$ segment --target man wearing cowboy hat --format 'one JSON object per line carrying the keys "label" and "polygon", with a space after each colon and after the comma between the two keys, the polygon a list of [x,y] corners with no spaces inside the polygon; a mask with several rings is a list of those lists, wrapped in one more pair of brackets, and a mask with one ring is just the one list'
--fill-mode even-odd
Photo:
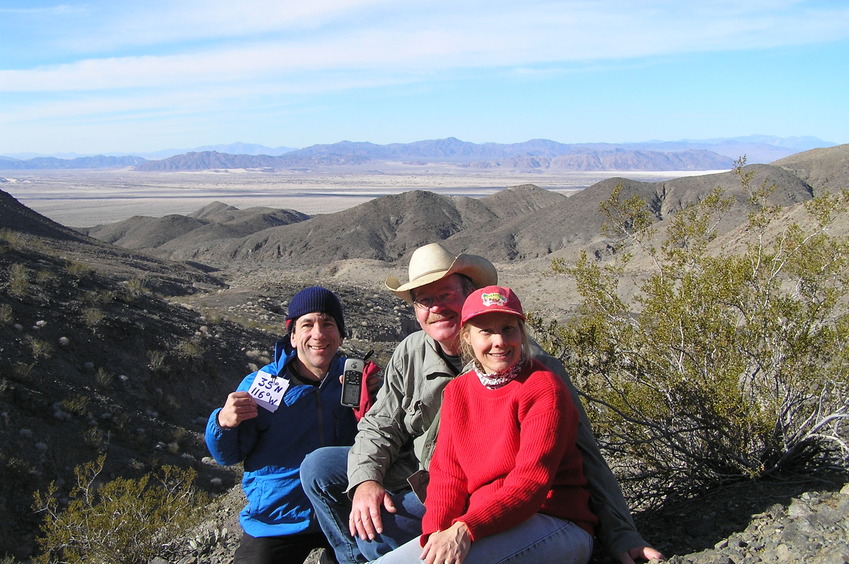
{"label": "man wearing cowboy hat", "polygon": [[[413,306],[421,329],[400,342],[384,372],[384,383],[371,410],[361,419],[353,448],[333,447],[320,449],[307,456],[301,467],[301,479],[321,526],[341,563],[354,563],[374,559],[420,535],[428,468],[436,439],[443,387],[463,370],[460,354],[460,316],[465,298],[476,289],[497,283],[497,271],[486,258],[468,254],[453,255],[436,242],[416,249],[410,258],[408,283],[402,283],[394,276],[386,280],[386,288]],[[635,559],[663,558],[661,554],[647,545],[637,531],[616,480],[599,451],[578,396],[561,363],[532,343],[533,356],[565,380],[579,412],[578,445],[591,492],[593,512],[599,517],[599,538],[603,545],[624,564],[633,564]]]}

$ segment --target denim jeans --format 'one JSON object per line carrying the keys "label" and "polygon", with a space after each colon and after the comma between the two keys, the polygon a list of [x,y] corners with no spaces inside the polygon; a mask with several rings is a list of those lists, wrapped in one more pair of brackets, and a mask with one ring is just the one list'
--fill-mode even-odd
{"label": "denim jeans", "polygon": [[[525,522],[509,530],[473,542],[463,564],[543,564],[547,563],[568,564],[586,564],[592,555],[593,547],[593,539],[591,535],[572,522],[537,513]],[[402,564],[419,563],[422,550],[419,539],[416,538],[390,553],[376,560],[372,564]]]}
{"label": "denim jeans", "polygon": [[353,564],[367,562],[391,551],[412,539],[417,539],[421,533],[421,522],[425,509],[411,489],[389,492],[397,510],[394,514],[382,511],[383,532],[374,539],[365,541],[351,535],[349,531],[350,500],[345,492],[347,488],[347,463],[349,447],[323,447],[307,455],[301,465],[300,471],[302,485],[314,509],[317,520],[335,553],[337,561],[341,564]]}

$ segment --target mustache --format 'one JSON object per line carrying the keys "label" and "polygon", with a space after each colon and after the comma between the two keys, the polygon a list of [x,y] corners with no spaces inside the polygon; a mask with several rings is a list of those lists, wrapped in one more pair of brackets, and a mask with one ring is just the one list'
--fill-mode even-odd
{"label": "mustache", "polygon": [[457,316],[453,315],[444,315],[435,313],[431,313],[426,319],[426,323],[432,323],[451,319]]}

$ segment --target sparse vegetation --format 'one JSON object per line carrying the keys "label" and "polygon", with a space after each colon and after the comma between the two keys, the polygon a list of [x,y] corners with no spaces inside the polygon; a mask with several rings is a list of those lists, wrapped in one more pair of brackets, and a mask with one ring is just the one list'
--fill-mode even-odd
{"label": "sparse vegetation", "polygon": [[30,271],[23,264],[15,263],[10,266],[8,276],[9,294],[19,299],[26,297],[29,291],[31,285],[30,276]]}
{"label": "sparse vegetation", "polygon": [[[573,267],[554,261],[553,270],[573,276],[583,299],[581,313],[570,324],[534,324],[550,348],[561,356],[588,401],[588,411],[603,449],[615,460],[624,461],[625,483],[633,499],[656,505],[672,493],[687,496],[726,481],[770,475],[791,468],[849,466],[849,310],[849,239],[829,235],[829,225],[837,215],[848,213],[849,193],[821,196],[807,202],[805,218],[776,226],[781,210],[764,202],[772,187],[753,187],[742,160],[736,170],[750,199],[749,229],[757,236],[738,253],[709,252],[717,219],[730,202],[716,190],[694,207],[676,214],[659,247],[644,203],[636,199],[621,200],[618,188],[603,206],[609,232],[618,234],[617,260],[604,266],[583,255]],[[652,258],[653,266],[631,301],[622,298],[617,289],[637,248]]]}
{"label": "sparse vegetation", "polygon": [[200,339],[196,337],[182,341],[177,345],[176,350],[179,357],[183,360],[192,363],[198,363],[202,358],[204,351],[203,345]]}
{"label": "sparse vegetation", "polygon": [[27,336],[26,339],[30,347],[33,358],[36,362],[48,358],[52,355],[54,349],[51,344],[43,340],[31,336]]}
{"label": "sparse vegetation", "polygon": [[104,387],[109,387],[112,383],[114,379],[113,375],[107,371],[103,367],[99,367],[95,375],[95,380],[99,386]]}
{"label": "sparse vegetation", "polygon": [[88,396],[80,394],[77,394],[72,397],[61,400],[58,404],[58,407],[63,411],[67,413],[82,417],[88,415],[90,401]]}
{"label": "sparse vegetation", "polygon": [[20,251],[26,248],[25,237],[20,232],[7,229],[0,229],[0,246],[0,250],[4,250],[6,249],[14,251]]}
{"label": "sparse vegetation", "polygon": [[105,315],[104,311],[102,309],[94,307],[87,307],[82,310],[81,314],[82,320],[85,326],[91,329],[95,329],[99,323],[104,319]]}
{"label": "sparse vegetation", "polygon": [[83,278],[92,274],[94,270],[92,266],[86,263],[80,261],[72,260],[67,263],[66,269],[68,273],[74,277],[78,279]]}
{"label": "sparse vegetation", "polygon": [[0,307],[0,324],[11,324],[14,320],[14,314],[12,309],[9,304],[2,304]]}
{"label": "sparse vegetation", "polygon": [[150,370],[154,372],[158,372],[164,369],[166,364],[167,359],[167,355],[164,351],[156,350],[147,351],[148,366]]}
{"label": "sparse vegetation", "polygon": [[131,301],[136,298],[137,298],[147,291],[146,282],[141,278],[135,277],[125,281],[123,284],[127,301]]}
{"label": "sparse vegetation", "polygon": [[54,272],[47,270],[40,270],[36,273],[35,278],[36,284],[40,287],[51,287],[55,286],[58,282],[58,276]]}
{"label": "sparse vegetation", "polygon": [[87,292],[84,298],[85,302],[95,306],[108,304],[114,302],[116,297],[116,292],[111,289],[105,289],[101,288],[93,292]]}
{"label": "sparse vegetation", "polygon": [[103,483],[100,476],[104,466],[105,454],[96,460],[75,468],[76,483],[69,493],[69,500],[66,505],[54,481],[46,491],[35,493],[34,509],[43,514],[39,542],[43,553],[35,561],[47,563],[58,561],[72,563],[92,562],[115,563],[146,563],[156,556],[168,553],[169,546],[179,543],[180,532],[192,523],[194,510],[208,502],[208,497],[194,487],[195,470],[164,466],[158,474],[148,474],[137,480],[119,478]]}

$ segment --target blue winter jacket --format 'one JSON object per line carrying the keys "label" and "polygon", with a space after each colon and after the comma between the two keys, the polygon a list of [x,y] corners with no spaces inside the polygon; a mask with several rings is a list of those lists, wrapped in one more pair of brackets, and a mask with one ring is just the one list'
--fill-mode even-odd
{"label": "blue winter jacket", "polygon": [[[342,373],[345,357],[337,356],[320,386],[298,385],[291,381],[281,404],[273,414],[260,406],[258,417],[243,422],[234,429],[222,429],[218,423],[219,408],[213,411],[208,420],[205,437],[208,448],[214,459],[223,466],[244,462],[243,488],[248,503],[240,514],[240,523],[246,533],[255,537],[279,536],[321,531],[313,516],[313,511],[300,483],[299,468],[304,456],[322,446],[352,445],[356,429],[356,420],[352,409],[340,405],[341,387],[338,376]],[[274,362],[264,367],[261,371],[289,380],[286,366],[297,356],[287,335],[275,344]],[[255,371],[244,378],[236,391],[248,391],[257,375]]]}

